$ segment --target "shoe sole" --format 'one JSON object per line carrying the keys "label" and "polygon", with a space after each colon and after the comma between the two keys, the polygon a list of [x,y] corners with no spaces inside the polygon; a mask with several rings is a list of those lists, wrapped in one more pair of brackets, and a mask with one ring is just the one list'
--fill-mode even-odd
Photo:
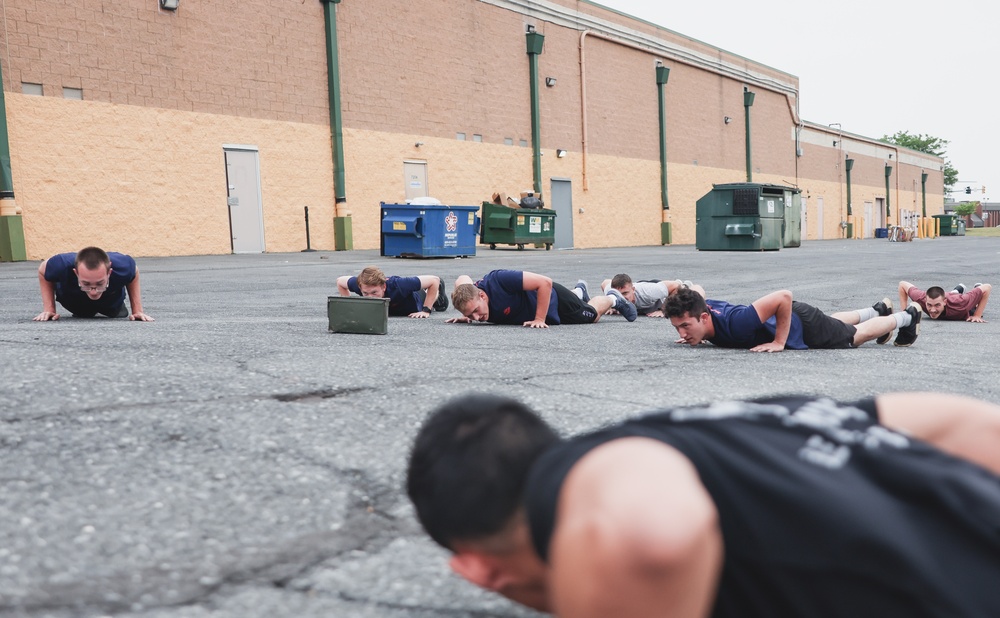
{"label": "shoe sole", "polygon": [[[880,345],[884,345],[888,342],[892,335],[892,330],[890,332],[876,339],[876,344]],[[888,311],[887,316],[893,314],[893,305],[891,299],[887,298],[883,298],[881,302],[886,306]],[[884,315],[879,317],[885,317]]]}

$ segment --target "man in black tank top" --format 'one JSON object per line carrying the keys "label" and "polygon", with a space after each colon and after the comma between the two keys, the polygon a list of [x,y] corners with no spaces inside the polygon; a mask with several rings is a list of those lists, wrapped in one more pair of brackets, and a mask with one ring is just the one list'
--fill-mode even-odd
{"label": "man in black tank top", "polygon": [[563,442],[538,416],[514,400],[474,394],[447,402],[424,423],[411,454],[406,487],[422,524],[434,540],[453,552],[450,566],[467,580],[529,606],[563,616],[711,616],[716,617],[825,616],[1000,617],[1000,418],[1000,407],[964,397],[929,393],[898,393],[845,405],[826,398],[788,397],[665,410]]}

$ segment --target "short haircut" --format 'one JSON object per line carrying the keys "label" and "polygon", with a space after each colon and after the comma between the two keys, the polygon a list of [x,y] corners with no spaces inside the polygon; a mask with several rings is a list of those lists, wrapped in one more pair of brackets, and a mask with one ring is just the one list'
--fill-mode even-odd
{"label": "short haircut", "polygon": [[382,270],[375,266],[368,266],[362,270],[357,279],[359,285],[372,286],[380,286],[386,284],[386,277]]}
{"label": "short haircut", "polygon": [[612,278],[610,286],[615,289],[620,289],[627,284],[631,284],[632,280],[629,275],[622,273],[616,275]]}
{"label": "short haircut", "polygon": [[686,314],[691,317],[699,317],[703,314],[708,312],[708,308],[704,298],[697,292],[686,287],[681,287],[667,297],[664,308],[665,314],[668,318],[682,317]]}
{"label": "short haircut", "polygon": [[931,286],[926,291],[926,297],[934,299],[941,298],[945,297],[945,291],[942,287],[938,286]]}
{"label": "short haircut", "polygon": [[461,312],[467,304],[475,300],[478,296],[479,288],[470,283],[464,283],[459,285],[453,290],[452,297],[452,305]]}
{"label": "short haircut", "polygon": [[410,456],[407,474],[407,492],[414,505],[419,521],[432,539],[449,550],[455,541],[483,539],[502,531],[521,507],[525,483],[531,467],[540,454],[561,439],[538,415],[516,400],[496,395],[473,393],[452,399],[431,413],[418,433]]}
{"label": "short haircut", "polygon": [[103,250],[95,246],[91,246],[83,249],[77,253],[74,266],[77,267],[82,263],[85,267],[92,270],[98,268],[103,265],[106,268],[110,269],[111,265],[111,260],[107,253]]}

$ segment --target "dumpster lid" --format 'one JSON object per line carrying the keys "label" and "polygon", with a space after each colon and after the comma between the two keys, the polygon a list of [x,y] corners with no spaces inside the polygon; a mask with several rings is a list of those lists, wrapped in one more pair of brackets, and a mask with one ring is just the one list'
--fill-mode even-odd
{"label": "dumpster lid", "polygon": [[744,183],[731,183],[713,184],[713,189],[731,190],[744,188],[757,188],[770,191],[790,191],[794,193],[801,193],[801,189],[797,187],[764,183]]}

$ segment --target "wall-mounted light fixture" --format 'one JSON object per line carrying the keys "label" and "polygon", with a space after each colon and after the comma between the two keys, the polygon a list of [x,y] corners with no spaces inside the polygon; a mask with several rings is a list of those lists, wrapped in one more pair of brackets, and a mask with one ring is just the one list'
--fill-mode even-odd
{"label": "wall-mounted light fixture", "polygon": [[832,144],[834,148],[835,147],[837,146],[838,142],[837,140],[833,140]]}
{"label": "wall-mounted light fixture", "polygon": [[419,147],[424,145],[424,143],[425,142],[419,141],[415,143],[414,146],[415,147],[419,148]]}
{"label": "wall-mounted light fixture", "polygon": [[724,119],[724,123],[728,125],[729,124],[731,123],[732,119],[731,117],[727,116],[725,116]]}
{"label": "wall-mounted light fixture", "polygon": [[889,153],[888,158],[891,160],[893,158],[893,154],[891,153]]}
{"label": "wall-mounted light fixture", "polygon": [[563,158],[567,155],[567,151],[563,149],[558,149],[557,148],[556,153],[557,158]]}
{"label": "wall-mounted light fixture", "polygon": [[545,85],[548,87],[553,87],[555,86],[557,82],[557,78],[553,77],[546,77],[545,80]]}
{"label": "wall-mounted light fixture", "polygon": [[535,28],[534,25],[529,24],[527,25],[526,26],[526,32],[529,33],[533,33],[535,32]]}
{"label": "wall-mounted light fixture", "polygon": [[174,11],[178,8],[180,0],[159,0],[159,4],[161,9],[167,10]]}

